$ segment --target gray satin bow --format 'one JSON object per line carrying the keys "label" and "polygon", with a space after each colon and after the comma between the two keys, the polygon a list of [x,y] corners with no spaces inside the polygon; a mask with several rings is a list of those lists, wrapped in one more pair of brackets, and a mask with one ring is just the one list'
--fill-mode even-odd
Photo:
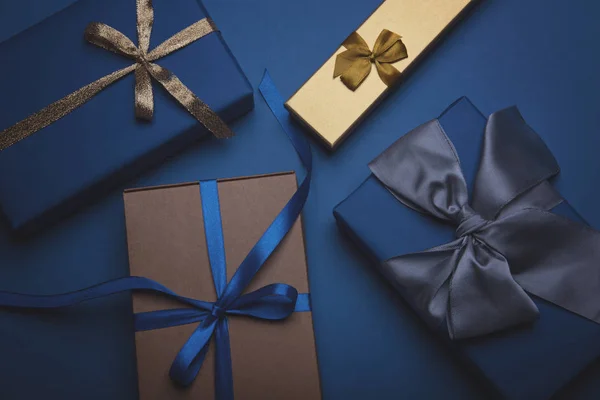
{"label": "gray satin bow", "polygon": [[416,253],[399,256],[384,262],[383,268],[413,307],[435,326],[446,322],[450,338],[458,339],[484,335],[536,319],[539,311],[527,292],[600,324],[600,233],[584,225],[548,212],[563,200],[546,181],[559,172],[558,164],[539,136],[526,124],[515,107],[491,114],[486,127],[479,169],[476,175],[472,201],[469,205],[467,185],[461,171],[455,149],[437,120],[424,124],[401,138],[370,164],[371,171],[402,203],[415,210],[455,225],[457,239],[447,244]]}

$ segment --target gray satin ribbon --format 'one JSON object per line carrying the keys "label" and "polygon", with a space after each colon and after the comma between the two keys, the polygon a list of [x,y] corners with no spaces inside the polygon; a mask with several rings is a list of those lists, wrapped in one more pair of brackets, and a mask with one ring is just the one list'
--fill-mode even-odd
{"label": "gray satin ribbon", "polygon": [[469,204],[467,187],[455,149],[437,120],[426,123],[402,137],[370,164],[371,171],[399,201],[411,208],[456,226],[457,239],[447,244],[416,253],[395,257],[383,263],[384,271],[415,309],[430,323],[436,326],[446,323],[450,339],[461,339],[484,335],[535,320],[539,312],[527,292],[600,324],[600,233],[587,226],[548,212],[563,200],[547,181],[559,172],[558,164],[539,136],[526,124],[517,109],[513,107],[495,113],[488,118],[479,168],[474,183],[472,200]]}

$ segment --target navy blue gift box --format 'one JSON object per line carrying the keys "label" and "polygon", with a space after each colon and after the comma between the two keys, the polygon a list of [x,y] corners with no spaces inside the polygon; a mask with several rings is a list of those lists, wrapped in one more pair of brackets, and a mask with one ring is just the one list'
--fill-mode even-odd
{"label": "navy blue gift box", "polygon": [[[447,333],[440,330],[440,337],[459,354],[462,359],[495,387],[504,398],[515,399],[547,399],[578,374],[590,363],[600,355],[600,325],[572,313],[536,297],[532,297],[541,314],[536,322],[478,338],[455,341],[449,340]],[[455,236],[455,227],[442,224],[430,217],[419,213],[401,204],[374,175],[370,175],[352,194],[336,207],[334,213],[339,225],[377,265],[395,256],[420,251],[451,241]],[[438,121],[454,145],[467,183],[474,181],[481,151],[486,119],[467,98],[461,98],[439,117]],[[553,213],[578,221],[584,222],[573,208],[565,201],[553,209]]]}
{"label": "navy blue gift box", "polygon": [[[135,77],[132,73],[103,90],[88,102],[54,123],[0,152],[0,207],[11,228],[19,233],[29,233],[61,218],[77,207],[101,195],[103,191],[128,179],[190,145],[207,134],[206,130],[159,85],[153,82],[155,114],[151,122],[136,121],[134,110],[134,95]],[[84,0],[76,3],[0,45],[3,60],[0,64],[0,131],[5,129],[67,95],[100,78],[131,64],[131,60],[92,45],[84,40],[85,27],[92,22],[102,22],[118,30],[136,42],[136,0]],[[157,64],[169,70],[225,121],[230,121],[245,114],[253,108],[253,90],[219,32],[213,32],[181,49],[158,60]],[[154,0],[154,21],[150,42],[150,50],[181,30],[207,16],[206,10],[195,0]]]}

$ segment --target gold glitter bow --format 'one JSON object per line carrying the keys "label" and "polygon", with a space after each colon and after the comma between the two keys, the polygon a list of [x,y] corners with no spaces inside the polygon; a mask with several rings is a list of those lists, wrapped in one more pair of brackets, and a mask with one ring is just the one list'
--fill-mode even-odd
{"label": "gold glitter bow", "polygon": [[341,80],[350,90],[354,91],[359,87],[369,74],[371,70],[371,63],[375,64],[378,73],[382,81],[389,87],[400,78],[401,73],[394,67],[390,64],[408,57],[407,49],[401,39],[401,36],[384,28],[375,42],[372,52],[364,40],[357,32],[353,32],[342,44],[347,50],[337,55],[334,70],[334,78],[341,76]]}
{"label": "gold glitter bow", "polygon": [[139,119],[152,120],[154,104],[151,77],[158,81],[188,112],[214,135],[219,138],[232,137],[233,133],[217,114],[213,111],[177,78],[169,71],[153,62],[217,30],[212,21],[205,18],[182,30],[149,52],[150,37],[154,18],[154,12],[151,0],[137,0],[137,27],[139,47],[134,45],[132,41],[119,31],[103,23],[90,23],[85,30],[85,37],[90,43],[134,60],[134,64],[105,76],[53,103],[43,109],[10,127],[0,133],[0,151],[5,149],[20,141],[60,119],[88,101],[102,90],[135,70],[135,114]]}

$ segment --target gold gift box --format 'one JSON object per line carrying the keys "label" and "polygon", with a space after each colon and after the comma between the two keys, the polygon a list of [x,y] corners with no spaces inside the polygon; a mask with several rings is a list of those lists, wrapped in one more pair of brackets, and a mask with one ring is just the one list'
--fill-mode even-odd
{"label": "gold gift box", "polygon": [[[354,92],[349,89],[337,78],[333,78],[336,56],[347,49],[340,47],[285,104],[291,114],[321,138],[330,149],[334,149],[383,97],[390,89],[379,77],[373,65],[369,75]],[[355,31],[364,39],[371,49],[381,31],[387,29],[400,35],[408,51],[408,58],[390,64],[403,74],[414,67],[431,46],[451,27],[453,23],[469,9],[477,0],[387,0]]]}

